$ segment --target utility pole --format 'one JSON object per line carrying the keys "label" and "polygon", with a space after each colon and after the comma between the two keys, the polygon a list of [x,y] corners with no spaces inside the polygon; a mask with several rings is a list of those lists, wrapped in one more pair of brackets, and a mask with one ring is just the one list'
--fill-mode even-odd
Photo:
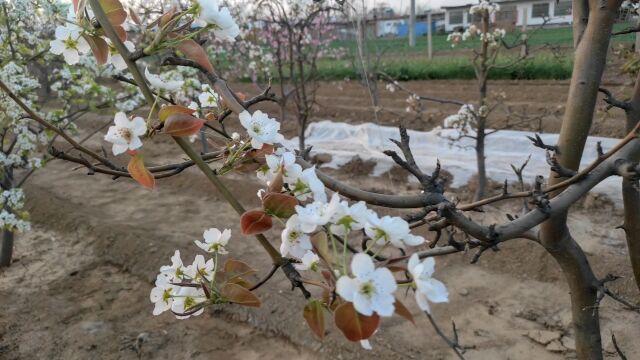
{"label": "utility pole", "polygon": [[432,32],[433,28],[432,19],[432,11],[430,8],[427,15],[427,33],[428,59],[432,59],[433,55],[432,42]]}
{"label": "utility pole", "polygon": [[415,47],[416,43],[416,9],[415,0],[411,0],[410,7],[410,14],[409,35],[409,43],[410,47]]}

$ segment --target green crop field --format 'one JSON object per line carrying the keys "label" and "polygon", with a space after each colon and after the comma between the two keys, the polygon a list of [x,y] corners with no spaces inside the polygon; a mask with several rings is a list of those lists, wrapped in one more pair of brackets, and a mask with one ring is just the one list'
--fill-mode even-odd
{"label": "green crop field", "polygon": [[[409,47],[408,38],[382,38],[368,39],[366,45],[369,51],[373,53],[383,51],[387,54],[399,55],[407,53],[418,53],[426,51],[427,44],[427,40],[426,36],[418,37],[416,47]],[[545,28],[537,30],[530,28],[530,34],[529,44],[532,46],[541,46],[547,44],[553,46],[572,46],[572,31],[571,27],[559,27],[557,28]],[[447,34],[440,34],[433,34],[433,50],[436,55],[438,51],[447,50],[452,50],[451,43],[447,42]],[[351,51],[355,50],[357,46],[355,40],[337,40],[331,46],[345,48]],[[613,42],[633,42],[636,34],[627,34],[614,37]],[[471,41],[463,42],[454,49],[465,49],[477,47],[478,41]],[[506,43],[514,43],[519,35],[518,31],[507,34]],[[621,30],[631,26],[631,23],[621,23],[614,26],[614,31]]]}

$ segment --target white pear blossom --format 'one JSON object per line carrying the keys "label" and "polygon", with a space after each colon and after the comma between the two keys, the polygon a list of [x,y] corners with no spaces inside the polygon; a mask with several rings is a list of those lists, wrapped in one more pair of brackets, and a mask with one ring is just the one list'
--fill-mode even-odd
{"label": "white pear blossom", "polygon": [[[107,62],[113,65],[115,69],[121,71],[126,69],[127,65],[122,55],[110,44],[110,40],[108,40],[110,51],[110,56]],[[135,51],[135,46],[133,42],[127,40],[123,43],[129,52]]]}
{"label": "white pear blossom", "polygon": [[55,31],[55,40],[50,42],[50,51],[56,55],[63,55],[66,63],[70,65],[73,65],[78,63],[80,59],[80,54],[84,54],[91,50],[87,41],[81,36],[81,30],[78,26],[71,24],[64,26],[58,26]]}
{"label": "white pear blossom", "polygon": [[226,254],[228,253],[225,247],[228,243],[231,235],[231,229],[226,229],[222,232],[216,228],[211,228],[206,230],[203,235],[204,239],[204,243],[198,240],[195,241],[195,244],[200,248],[207,252],[212,253]]}
{"label": "white pear blossom", "polygon": [[360,340],[360,344],[363,349],[368,350],[372,350],[372,347],[369,341],[370,340]]}
{"label": "white pear blossom", "polygon": [[294,214],[287,221],[284,229],[281,235],[282,241],[280,249],[282,256],[289,256],[297,258],[302,258],[306,253],[312,249],[312,246],[309,235],[305,231],[298,215]]}
{"label": "white pear blossom", "polygon": [[302,256],[301,260],[302,264],[296,264],[294,265],[297,270],[306,271],[306,270],[317,271],[319,262],[320,262],[320,258],[314,252],[309,250]]}
{"label": "white pear blossom", "polygon": [[318,179],[315,169],[315,165],[313,167],[303,170],[295,182],[290,186],[293,193],[299,200],[304,201],[311,197],[316,201],[326,202],[327,200],[326,192],[324,184]]}
{"label": "white pear blossom", "polygon": [[174,92],[180,90],[185,82],[181,80],[164,80],[158,75],[151,73],[147,67],[145,70],[145,76],[153,88],[160,90],[165,90],[170,92]]}
{"label": "white pear blossom", "polygon": [[107,141],[113,143],[112,151],[114,155],[118,155],[130,150],[134,150],[139,148],[143,145],[140,136],[144,135],[147,129],[145,120],[141,117],[136,117],[131,120],[127,118],[126,114],[122,112],[117,112],[114,119],[115,126],[111,126],[104,138]]}
{"label": "white pear blossom", "polygon": [[268,115],[258,110],[251,114],[245,110],[239,115],[240,123],[247,131],[252,140],[251,141],[252,148],[261,149],[264,144],[275,144],[283,141],[284,137],[279,133],[280,127],[280,123],[276,120],[268,117]]}
{"label": "white pear blossom", "polygon": [[343,276],[338,279],[336,286],[336,292],[345,300],[353,303],[355,310],[366,316],[371,316],[374,312],[381,316],[392,316],[395,309],[395,298],[394,293],[397,288],[396,280],[390,270],[386,268],[381,268],[375,269],[373,261],[369,256],[363,253],[359,253],[353,256],[351,264],[351,271],[355,277]]}
{"label": "white pear blossom", "polygon": [[216,26],[213,31],[216,37],[223,40],[234,41],[237,36],[240,35],[240,30],[237,24],[231,15],[228,8],[224,7],[221,8],[217,0],[197,0],[199,15],[195,23],[196,26],[204,26],[204,24],[212,24]]}
{"label": "white pear blossom", "polygon": [[[174,297],[171,307],[172,312],[179,314],[183,314],[192,310],[197,306],[207,300],[204,292],[201,288],[189,287],[181,287],[180,289]],[[204,312],[204,306],[194,313],[186,316],[175,315],[177,319],[185,319],[191,316],[198,316]]]}
{"label": "white pear blossom", "polygon": [[478,4],[471,6],[471,7],[469,11],[470,14],[477,14],[486,11],[490,14],[492,14],[497,12],[501,9],[500,8],[499,4],[490,2],[490,1],[485,0],[481,0]]}
{"label": "white pear blossom", "polygon": [[331,219],[331,230],[333,234],[343,236],[347,234],[351,231],[356,231],[364,228],[368,218],[373,210],[368,209],[365,202],[361,201],[350,206],[349,206],[347,201],[342,201]]}
{"label": "white pear blossom", "polygon": [[166,276],[170,280],[174,280],[180,281],[184,279],[185,273],[185,268],[181,259],[179,250],[176,250],[174,254],[171,258],[172,264],[163,266],[160,269],[160,274]]}
{"label": "white pear blossom", "polygon": [[423,237],[411,234],[409,226],[407,222],[401,218],[397,217],[386,216],[379,218],[376,213],[370,212],[368,216],[368,221],[365,227],[365,233],[379,245],[383,245],[389,243],[399,248],[403,248],[407,245],[412,246],[416,246],[421,244],[425,241]]}
{"label": "white pear blossom", "polygon": [[202,93],[198,96],[201,106],[205,108],[214,108],[218,107],[219,96],[209,85],[205,84],[202,87]]}
{"label": "white pear blossom", "polygon": [[340,199],[338,194],[334,193],[330,201],[331,202],[315,201],[305,206],[296,205],[295,209],[297,214],[297,220],[300,224],[300,228],[306,233],[311,233],[315,231],[318,226],[323,226],[330,222],[333,216],[340,206]]}
{"label": "white pear blossom", "polygon": [[296,160],[296,155],[290,151],[286,151],[280,154],[277,153],[281,150],[279,148],[276,153],[265,156],[266,163],[257,173],[258,178],[267,183],[270,183],[282,169],[283,175],[283,181],[288,184],[294,185],[300,177],[303,171],[301,166],[295,162]]}
{"label": "white pear blossom", "polygon": [[161,273],[157,277],[155,283],[155,287],[151,290],[150,295],[150,299],[154,305],[153,315],[157,316],[166,311],[170,309],[173,303],[173,296],[177,294],[178,290],[177,286],[171,284],[171,279],[166,275]]}
{"label": "white pear blossom", "polygon": [[198,254],[195,258],[192,264],[188,266],[184,271],[184,274],[193,280],[202,279],[203,276],[209,278],[212,273],[214,268],[214,263],[212,258],[205,262],[204,256]]}
{"label": "white pear blossom", "polygon": [[430,313],[430,309],[429,302],[436,303],[448,302],[448,292],[444,284],[438,280],[432,278],[435,268],[435,260],[431,257],[420,262],[418,254],[413,254],[408,262],[408,269],[412,276],[417,287],[415,295],[417,303],[422,310]]}

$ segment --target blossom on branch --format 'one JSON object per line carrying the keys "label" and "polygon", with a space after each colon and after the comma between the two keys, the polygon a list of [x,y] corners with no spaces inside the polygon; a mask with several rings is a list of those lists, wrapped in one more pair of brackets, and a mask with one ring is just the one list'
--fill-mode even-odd
{"label": "blossom on branch", "polygon": [[195,243],[198,247],[209,253],[216,253],[224,255],[228,253],[225,247],[228,243],[231,235],[231,229],[226,229],[222,232],[216,228],[210,228],[204,232],[203,236],[205,241],[203,242],[196,240]]}
{"label": "blossom on branch", "polygon": [[164,80],[158,75],[151,73],[147,67],[145,70],[145,76],[148,81],[153,88],[160,90],[165,90],[170,92],[174,92],[180,90],[185,82],[181,80]]}
{"label": "blossom on branch", "polygon": [[107,141],[113,143],[112,151],[114,155],[118,155],[130,150],[135,150],[143,146],[140,136],[144,135],[147,129],[145,120],[141,117],[136,117],[131,120],[127,118],[126,114],[122,112],[117,112],[114,119],[115,126],[111,126],[104,138]]}
{"label": "blossom on branch", "polygon": [[375,269],[374,263],[370,256],[363,253],[358,253],[353,258],[351,264],[351,271],[355,277],[343,276],[338,279],[336,286],[336,292],[345,300],[353,303],[355,310],[366,316],[371,316],[374,312],[381,316],[392,316],[395,309],[395,298],[394,293],[397,288],[396,280],[390,270],[386,268],[381,268]]}
{"label": "blossom on branch", "polygon": [[280,124],[277,120],[268,117],[268,115],[258,110],[252,114],[245,110],[239,115],[240,123],[247,131],[252,140],[251,141],[252,148],[261,149],[264,144],[275,144],[283,141],[284,137],[279,132],[280,128]]}
{"label": "blossom on branch", "polygon": [[448,302],[448,292],[444,284],[438,280],[432,278],[435,268],[435,260],[431,257],[420,262],[419,255],[414,253],[408,261],[408,269],[412,276],[416,287],[416,301],[420,308],[424,311],[430,312],[429,302],[436,303]]}
{"label": "blossom on branch", "polygon": [[297,270],[305,271],[306,270],[317,271],[319,264],[320,260],[319,256],[312,251],[308,250],[301,259],[302,264],[296,264],[294,265]]}
{"label": "blossom on branch", "polygon": [[406,245],[411,246],[416,246],[425,242],[423,237],[411,234],[409,226],[407,222],[401,218],[397,217],[385,216],[380,218],[373,212],[369,212],[368,221],[365,227],[365,233],[378,244],[381,245],[391,244],[399,248],[405,248]]}
{"label": "blossom on branch", "polygon": [[84,54],[90,51],[90,47],[87,41],[81,36],[81,30],[78,26],[70,24],[66,26],[58,26],[55,31],[55,40],[50,42],[50,51],[56,55],[63,55],[66,63],[70,65],[73,65],[78,63],[80,59],[80,54]]}
{"label": "blossom on branch", "polygon": [[211,24],[215,26],[213,31],[216,37],[223,40],[234,41],[237,36],[240,35],[240,29],[231,15],[227,7],[220,7],[217,0],[196,0],[198,5],[198,17],[194,23],[195,26],[203,27],[207,24]]}

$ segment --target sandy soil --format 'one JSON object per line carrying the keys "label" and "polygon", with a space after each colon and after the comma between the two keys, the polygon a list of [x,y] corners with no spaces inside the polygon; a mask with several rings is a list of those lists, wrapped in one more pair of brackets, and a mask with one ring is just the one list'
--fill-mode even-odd
{"label": "sandy soil", "polygon": [[[264,305],[257,310],[231,306],[215,308],[198,318],[178,322],[169,313],[154,318],[148,295],[158,267],[166,263],[176,247],[189,262],[197,250],[192,244],[206,227],[232,227],[234,234],[229,251],[261,271],[269,270],[268,259],[253,239],[239,235],[236,216],[207,181],[194,168],[158,183],[158,190],[148,192],[127,179],[112,180],[105,176],[87,176],[85,170],[54,160],[46,169],[34,176],[26,188],[35,231],[17,237],[14,265],[0,273],[0,359],[166,359],[200,358],[253,359],[344,359],[371,358],[370,354],[342,338],[337,330],[330,326],[324,343],[315,339],[301,317],[304,301],[298,292],[291,292],[286,279],[280,272],[258,293]],[[462,344],[473,347],[466,352],[467,359],[574,359],[568,289],[556,264],[537,244],[517,240],[501,247],[501,252],[485,254],[477,265],[469,264],[473,253],[438,258],[436,276],[449,286],[451,303],[433,306],[435,317],[448,334],[450,320],[456,321]],[[633,284],[622,231],[614,229],[620,222],[620,213],[589,198],[571,216],[571,228],[589,255],[591,263],[600,277],[610,273],[622,276],[611,288],[637,303],[640,295]],[[409,297],[405,302],[416,317],[415,326],[399,318],[386,319],[372,341],[381,359],[454,359],[452,352],[443,344]],[[601,305],[602,333],[607,356],[614,356],[610,335],[612,331],[630,359],[640,352],[640,316],[607,299]],[[410,192],[415,189],[394,172],[375,178],[360,172],[368,164],[350,164],[349,170],[334,174],[369,190]],[[178,160],[176,147],[168,138],[158,137],[145,147],[145,156],[151,162]],[[226,179],[247,207],[256,206],[258,183],[233,174]],[[84,129],[96,128],[111,118],[104,116],[81,123]],[[502,209],[487,208],[486,223],[504,220],[497,217]],[[527,88],[544,86],[561,93],[562,84],[532,83]],[[424,89],[447,89],[447,84],[437,83],[419,84]],[[87,145],[97,150],[102,146],[98,136]],[[518,204],[504,205],[511,213],[518,212]],[[275,229],[269,236],[277,246],[279,238]],[[327,84],[325,96],[339,98],[342,94],[331,94]],[[459,189],[456,195],[464,197],[471,189]],[[344,93],[356,94],[355,84],[351,87]],[[345,116],[341,106],[334,116]],[[540,340],[540,333],[554,341]]]}

